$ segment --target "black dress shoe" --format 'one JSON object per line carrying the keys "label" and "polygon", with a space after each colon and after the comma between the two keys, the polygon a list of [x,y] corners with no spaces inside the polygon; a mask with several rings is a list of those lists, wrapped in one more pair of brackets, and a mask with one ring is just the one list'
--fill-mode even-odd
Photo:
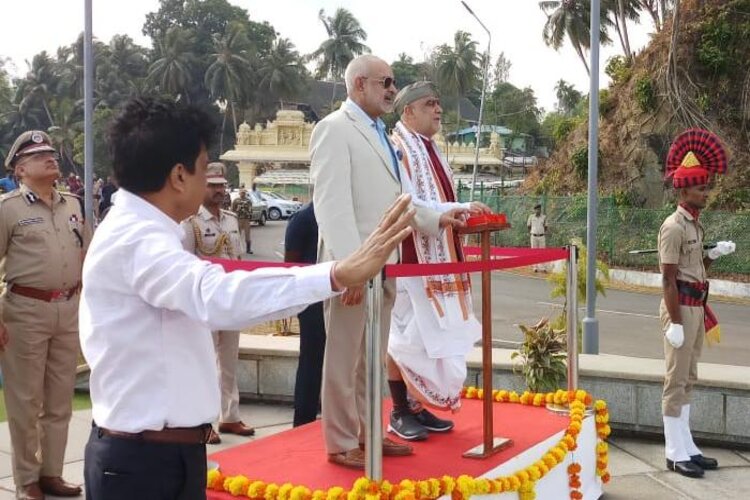
{"label": "black dress shoe", "polygon": [[428,436],[428,430],[418,422],[416,416],[407,410],[405,411],[399,411],[393,410],[391,413],[388,427],[388,431],[393,433],[405,440],[414,441],[425,440]]}
{"label": "black dress shoe", "polygon": [[668,469],[676,472],[684,476],[694,478],[700,478],[704,476],[704,471],[702,468],[690,461],[677,461],[677,462],[667,459],[666,462]]}
{"label": "black dress shoe", "polygon": [[421,411],[415,414],[416,420],[424,427],[430,431],[435,432],[445,432],[449,431],[454,427],[454,423],[449,420],[439,418],[426,409],[422,409]]}
{"label": "black dress shoe", "polygon": [[705,470],[714,470],[718,468],[718,462],[715,458],[706,457],[702,455],[694,455],[690,457],[690,462],[700,467]]}

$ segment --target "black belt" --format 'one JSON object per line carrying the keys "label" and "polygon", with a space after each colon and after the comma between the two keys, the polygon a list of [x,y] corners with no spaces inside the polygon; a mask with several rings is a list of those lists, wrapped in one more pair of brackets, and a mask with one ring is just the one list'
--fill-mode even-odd
{"label": "black belt", "polygon": [[100,427],[96,427],[100,436],[107,436],[130,440],[138,440],[148,442],[174,444],[207,444],[212,429],[210,423],[195,427],[183,428],[164,428],[160,430],[145,430],[138,433],[132,433],[112,430]]}
{"label": "black belt", "polygon": [[535,237],[540,237],[545,236],[545,233],[540,234],[536,234],[532,233],[530,234]]}

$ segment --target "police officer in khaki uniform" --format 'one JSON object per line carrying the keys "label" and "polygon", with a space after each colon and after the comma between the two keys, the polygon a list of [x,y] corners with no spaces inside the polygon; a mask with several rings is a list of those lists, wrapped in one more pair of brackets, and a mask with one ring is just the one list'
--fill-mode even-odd
{"label": "police officer in khaki uniform", "polygon": [[89,239],[77,197],[53,190],[53,183],[60,175],[57,155],[46,133],[39,131],[29,131],[20,135],[10,149],[4,165],[14,168],[21,184],[20,188],[0,198],[0,259],[5,259],[3,274],[6,288],[0,301],[0,342],[5,401],[13,452],[13,471],[18,499],[43,499],[45,493],[58,496],[79,496],[81,489],[64,481],[61,477],[73,396],[78,352],[78,308],[82,262]]}
{"label": "police officer in khaki uniform", "polygon": [[[530,234],[530,242],[531,248],[546,248],[546,234],[548,227],[546,220],[546,215],[542,214],[542,208],[541,204],[536,204],[534,207],[534,213],[529,215],[527,222],[527,228]],[[546,267],[543,264],[533,265],[534,272],[540,271],[546,271]]]}
{"label": "police officer in khaki uniform", "polygon": [[660,266],[663,278],[663,298],[660,305],[660,317],[664,334],[666,369],[662,402],[666,462],[669,469],[688,477],[703,477],[704,470],[717,469],[717,460],[704,456],[694,442],[689,426],[690,403],[692,388],[697,379],[698,360],[701,353],[704,337],[718,339],[718,323],[707,303],[708,295],[707,269],[712,261],[735,250],[735,244],[730,241],[720,241],[704,255],[704,229],[699,220],[700,211],[706,206],[710,190],[709,185],[711,173],[723,174],[727,167],[727,159],[719,139],[708,131],[692,129],[680,135],[671,146],[667,160],[667,174],[678,194],[679,203],[676,211],[665,220],[659,231],[658,244]]}
{"label": "police officer in khaki uniform", "polygon": [[239,197],[232,202],[231,209],[237,216],[239,223],[240,231],[246,243],[247,254],[253,254],[251,247],[251,232],[252,210],[252,201],[248,195],[247,191],[244,187],[239,190]]}
{"label": "police officer in khaki uniform", "polygon": [[[197,214],[182,222],[185,233],[184,245],[186,249],[199,256],[229,259],[239,259],[244,250],[244,242],[240,234],[237,216],[233,212],[221,209],[227,183],[224,165],[219,162],[212,162],[207,167],[207,185],[204,200]],[[255,431],[241,421],[239,411],[239,394],[236,374],[238,361],[240,331],[214,331],[213,338],[216,352],[221,391],[221,411],[219,425],[219,432],[248,436],[253,435]],[[208,443],[215,444],[220,442],[219,436],[213,431]]]}

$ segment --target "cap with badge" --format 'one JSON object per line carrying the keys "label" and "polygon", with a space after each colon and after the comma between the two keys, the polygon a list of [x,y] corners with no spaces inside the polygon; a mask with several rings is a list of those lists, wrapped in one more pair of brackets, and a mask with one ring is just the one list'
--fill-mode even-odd
{"label": "cap with badge", "polygon": [[207,165],[207,172],[206,176],[208,184],[226,184],[227,182],[225,175],[225,167],[223,163],[219,162],[212,162]]}
{"label": "cap with badge", "polygon": [[402,114],[405,107],[415,101],[425,97],[438,95],[434,85],[429,81],[417,81],[402,88],[398,93],[394,101],[394,106],[397,113]]}
{"label": "cap with badge", "polygon": [[48,134],[42,131],[36,130],[31,130],[20,134],[11,147],[5,160],[5,167],[11,167],[20,157],[41,152],[56,152],[55,148],[52,146],[52,142]]}
{"label": "cap with badge", "polygon": [[683,132],[673,142],[668,153],[665,178],[672,179],[673,188],[680,188],[707,184],[712,174],[726,174],[728,162],[726,152],[719,138],[713,133],[706,130],[694,128]]}

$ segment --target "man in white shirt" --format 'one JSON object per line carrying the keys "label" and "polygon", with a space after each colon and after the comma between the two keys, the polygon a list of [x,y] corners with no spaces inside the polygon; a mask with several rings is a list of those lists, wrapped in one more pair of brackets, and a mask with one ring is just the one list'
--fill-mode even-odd
{"label": "man in white shirt", "polygon": [[214,132],[210,117],[199,109],[165,100],[145,98],[130,101],[113,123],[110,136],[115,174],[121,188],[118,200],[94,236],[83,268],[83,289],[80,306],[80,333],[83,352],[91,369],[90,386],[94,422],[85,454],[86,498],[112,500],[142,498],[204,499],[206,476],[205,444],[212,422],[218,415],[220,397],[210,330],[235,330],[256,323],[295,314],[309,304],[324,300],[349,287],[358,287],[378,272],[401,240],[412,231],[408,226],[415,215],[408,196],[401,196],[358,250],[343,260],[299,268],[225,273],[221,267],[202,260],[182,248],[180,222],[198,210],[206,189],[207,150]]}
{"label": "man in white shirt", "polygon": [[[529,216],[527,222],[527,228],[530,234],[530,240],[531,248],[546,248],[546,233],[548,228],[546,220],[546,215],[542,214],[542,208],[541,204],[536,204],[534,207],[534,213]],[[534,272],[542,271],[546,273],[546,267],[542,264],[533,265]]]}

